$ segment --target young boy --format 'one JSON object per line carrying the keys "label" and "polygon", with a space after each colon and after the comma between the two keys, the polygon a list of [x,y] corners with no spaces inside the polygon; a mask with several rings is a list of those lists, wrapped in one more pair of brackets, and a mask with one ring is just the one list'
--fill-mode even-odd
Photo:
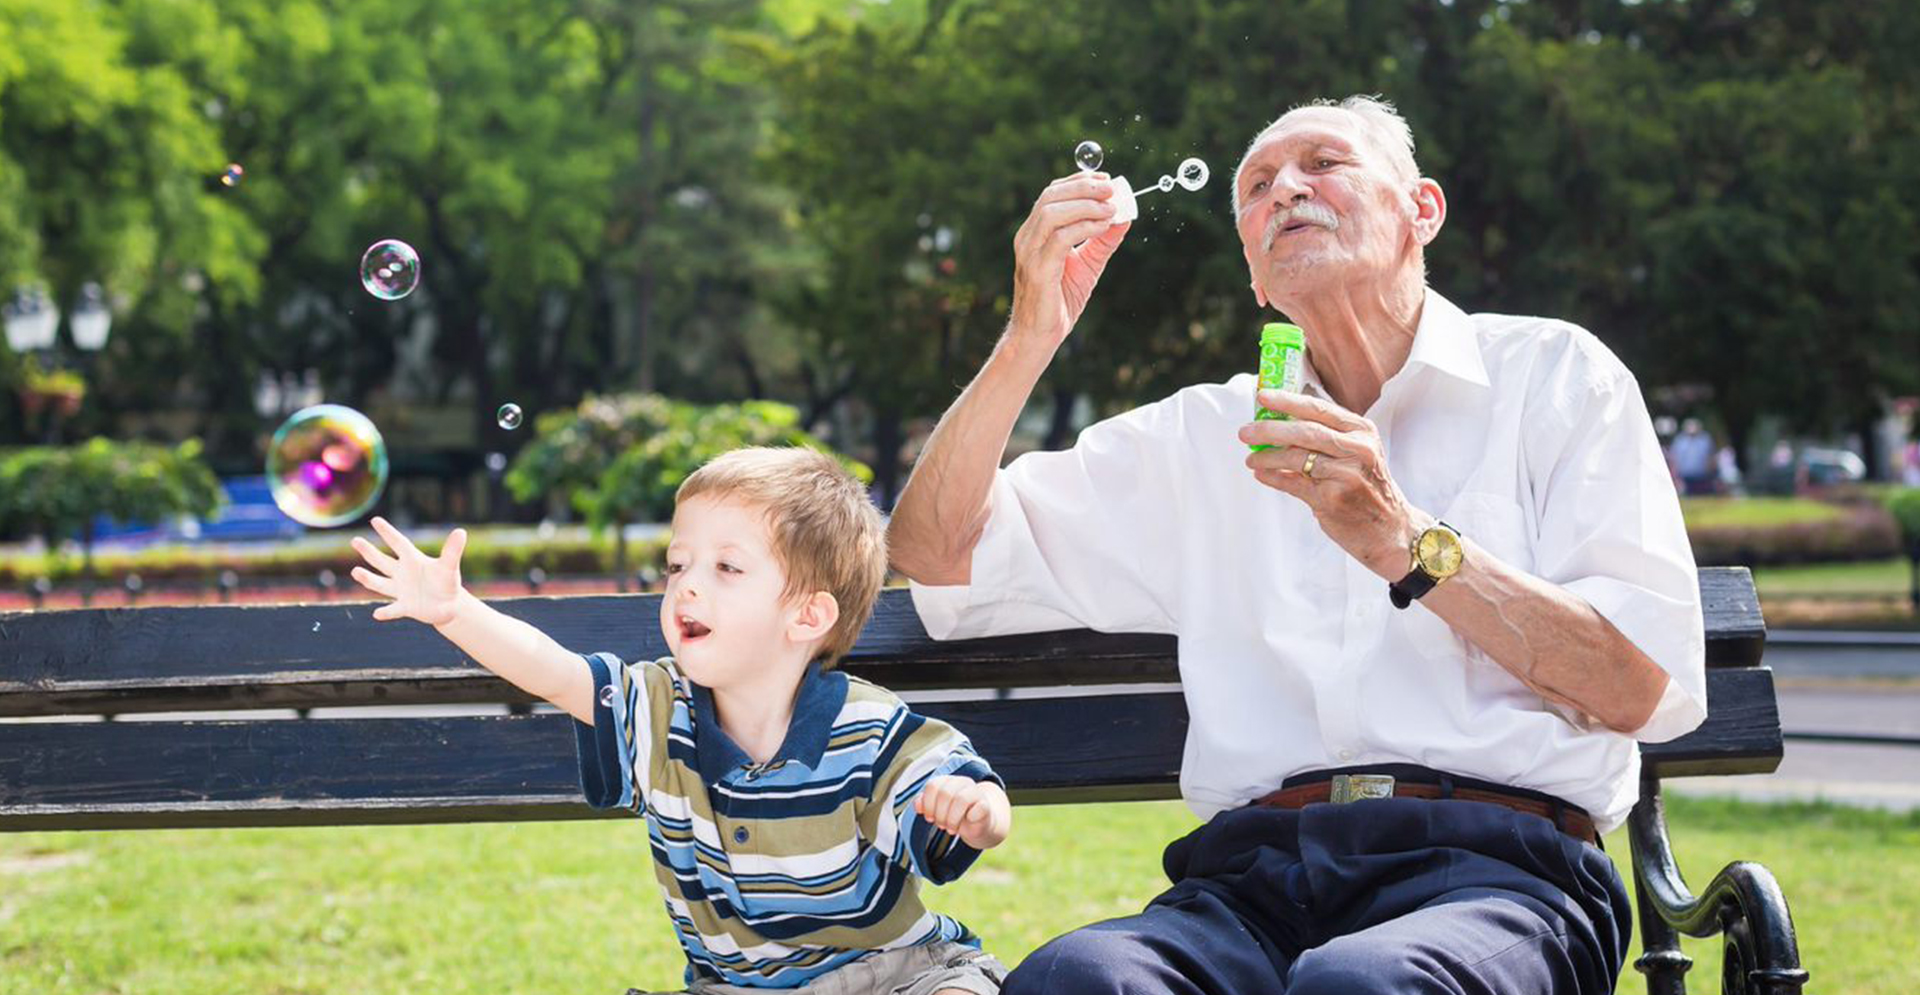
{"label": "young boy", "polygon": [[352,543],[367,563],[352,573],[361,584],[392,601],[374,612],[375,619],[412,618],[430,624],[488,669],[575,716],[582,783],[589,805],[624,807],[644,816],[669,916],[689,960],[685,984],[696,995],[775,989],[854,995],[993,995],[1006,971],[963,925],[922,907],[915,875],[943,884],[1008,835],[1012,814],[1002,784],[961,733],[915,714],[888,691],[830,669],[851,647],[871,612],[886,570],[884,526],[861,486],[830,458],[808,449],[751,448],[723,454],[686,479],[677,494],[660,621],[671,656],[631,665],[608,653],[573,654],[530,625],[494,611],[461,587],[458,566],[467,535],[456,528],[438,558],[427,557],[382,518],[372,524],[394,553],[389,556],[362,537]]}

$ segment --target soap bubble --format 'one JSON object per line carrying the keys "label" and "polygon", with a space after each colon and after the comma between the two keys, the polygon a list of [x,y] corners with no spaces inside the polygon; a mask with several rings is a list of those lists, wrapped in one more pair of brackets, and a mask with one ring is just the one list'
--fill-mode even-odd
{"label": "soap bubble", "polygon": [[406,297],[417,287],[420,274],[419,256],[411,246],[398,240],[388,239],[377,242],[366,251],[361,262],[360,273],[363,285],[371,295],[384,300],[396,300]]}
{"label": "soap bubble", "polygon": [[507,430],[517,429],[523,422],[523,411],[519,405],[512,403],[506,403],[499,407],[496,414],[497,425],[501,428]]}
{"label": "soap bubble", "polygon": [[1104,156],[1104,151],[1098,143],[1091,140],[1081,141],[1074,151],[1074,160],[1081,169],[1087,171],[1094,171],[1099,169],[1103,162]]}
{"label": "soap bubble", "polygon": [[1159,191],[1164,192],[1171,191],[1174,185],[1175,181],[1173,177],[1169,175],[1162,175],[1157,182],[1156,186]]}
{"label": "soap bubble", "polygon": [[274,501],[290,517],[312,527],[332,527],[351,523],[364,514],[381,495],[388,478],[388,454],[380,432],[364,414],[341,405],[321,404],[296,411],[275,433],[269,447],[266,470]]}
{"label": "soap bubble", "polygon": [[1189,158],[1182,161],[1176,170],[1177,182],[1184,188],[1190,191],[1197,191],[1206,184],[1210,175],[1209,167],[1203,160],[1196,158]]}
{"label": "soap bubble", "polygon": [[240,164],[230,163],[220,177],[220,183],[229,188],[237,186],[244,176],[245,170]]}

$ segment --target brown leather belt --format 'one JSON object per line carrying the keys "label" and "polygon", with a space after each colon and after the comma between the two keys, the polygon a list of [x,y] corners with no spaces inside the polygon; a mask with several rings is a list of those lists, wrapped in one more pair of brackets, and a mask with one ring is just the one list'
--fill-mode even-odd
{"label": "brown leather belt", "polygon": [[1348,802],[1384,797],[1403,797],[1458,800],[1491,803],[1554,821],[1559,829],[1578,840],[1598,846],[1598,835],[1591,817],[1576,807],[1482,787],[1452,786],[1450,795],[1439,784],[1421,783],[1371,775],[1338,774],[1326,779],[1283,788],[1253,801],[1255,805],[1294,809],[1313,803]]}

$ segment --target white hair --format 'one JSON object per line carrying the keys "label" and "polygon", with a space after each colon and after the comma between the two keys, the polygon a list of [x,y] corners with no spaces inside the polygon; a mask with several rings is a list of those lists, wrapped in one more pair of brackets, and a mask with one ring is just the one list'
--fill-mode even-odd
{"label": "white hair", "polygon": [[1292,115],[1304,111],[1327,108],[1347,112],[1357,119],[1364,137],[1383,154],[1388,167],[1396,179],[1410,184],[1420,178],[1414,155],[1414,140],[1410,126],[1391,103],[1378,95],[1362,95],[1356,94],[1337,101],[1329,98],[1320,98],[1293,107],[1262,129],[1250,143],[1233,175],[1232,194],[1233,216],[1238,219],[1242,205],[1238,178],[1254,150]]}

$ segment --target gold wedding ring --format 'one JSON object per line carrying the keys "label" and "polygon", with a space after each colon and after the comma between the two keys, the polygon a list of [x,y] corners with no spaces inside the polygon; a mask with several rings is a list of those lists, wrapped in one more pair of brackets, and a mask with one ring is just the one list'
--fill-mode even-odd
{"label": "gold wedding ring", "polygon": [[1311,478],[1315,462],[1319,454],[1317,451],[1310,451],[1303,464],[1301,472],[1306,477]]}

